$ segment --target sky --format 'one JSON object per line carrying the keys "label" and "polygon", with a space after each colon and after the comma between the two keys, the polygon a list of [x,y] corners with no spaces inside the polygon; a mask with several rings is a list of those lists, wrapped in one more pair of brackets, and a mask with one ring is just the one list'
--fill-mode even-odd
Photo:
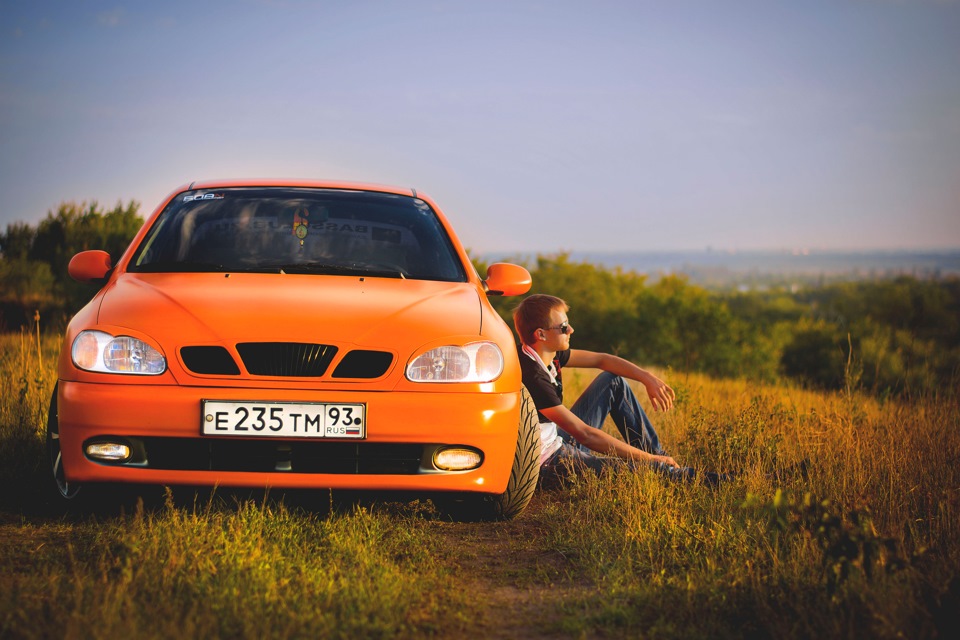
{"label": "sky", "polygon": [[0,230],[15,222],[37,223],[64,201],[97,201],[104,209],[135,199],[146,217],[171,191],[194,180],[228,178],[332,178],[416,188],[434,198],[471,252],[771,250],[932,250],[960,247],[960,0],[709,0],[396,2],[279,0],[107,1],[0,0]]}

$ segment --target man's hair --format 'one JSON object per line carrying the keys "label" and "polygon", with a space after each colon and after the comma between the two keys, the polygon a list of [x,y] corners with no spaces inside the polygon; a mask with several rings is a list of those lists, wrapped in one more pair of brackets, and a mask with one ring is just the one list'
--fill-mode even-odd
{"label": "man's hair", "polygon": [[521,301],[514,310],[513,316],[515,329],[523,344],[531,345],[536,341],[535,332],[541,328],[546,328],[550,321],[550,315],[552,311],[559,309],[565,312],[569,311],[569,305],[560,298],[545,294],[534,294]]}

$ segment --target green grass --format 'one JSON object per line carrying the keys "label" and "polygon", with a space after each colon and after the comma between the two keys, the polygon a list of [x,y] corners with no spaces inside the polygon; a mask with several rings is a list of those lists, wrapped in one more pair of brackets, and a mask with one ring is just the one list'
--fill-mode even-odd
{"label": "green grass", "polygon": [[434,555],[426,521],[418,517],[380,515],[361,509],[330,519],[290,511],[281,504],[242,502],[230,508],[212,501],[192,509],[169,504],[155,513],[138,509],[132,515],[105,521],[24,526],[26,532],[42,538],[47,527],[67,527],[66,546],[44,545],[32,550],[28,564],[21,558],[4,558],[8,573],[0,600],[2,631],[16,637],[60,635],[54,630],[66,630],[68,637],[86,638],[149,637],[388,637],[428,633],[444,612],[435,594],[447,591],[448,573]]}
{"label": "green grass", "polygon": [[[879,401],[851,393],[833,394],[667,373],[680,398],[674,412],[653,415],[672,454],[681,462],[706,469],[739,471],[739,480],[717,488],[667,483],[650,473],[573,476],[560,487],[540,491],[523,517],[511,523],[455,526],[440,521],[427,502],[364,502],[331,510],[328,493],[255,497],[217,491],[201,497],[160,490],[122,501],[123,509],[66,517],[57,514],[41,486],[47,480],[42,438],[49,395],[55,381],[57,340],[27,335],[0,336],[0,487],[0,637],[458,637],[476,632],[482,619],[484,636],[538,633],[564,637],[879,637],[935,638],[957,623],[960,605],[960,412],[955,400]],[[591,376],[571,371],[566,382],[572,398]]]}

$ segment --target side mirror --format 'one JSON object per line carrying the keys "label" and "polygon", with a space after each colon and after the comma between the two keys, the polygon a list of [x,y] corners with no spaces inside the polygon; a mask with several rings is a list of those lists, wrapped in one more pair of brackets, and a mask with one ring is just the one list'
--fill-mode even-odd
{"label": "side mirror", "polygon": [[496,295],[511,296],[524,294],[529,290],[532,284],[532,279],[527,269],[517,265],[506,263],[496,263],[489,266],[486,279],[483,284],[488,295]]}
{"label": "side mirror", "polygon": [[70,261],[68,265],[68,274],[77,282],[90,283],[104,280],[112,267],[111,258],[107,252],[99,250],[90,250],[76,254]]}

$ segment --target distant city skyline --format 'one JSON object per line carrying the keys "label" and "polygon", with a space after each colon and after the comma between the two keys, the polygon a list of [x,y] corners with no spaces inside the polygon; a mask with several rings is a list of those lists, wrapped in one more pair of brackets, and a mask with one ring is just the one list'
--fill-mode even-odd
{"label": "distant city skyline", "polygon": [[214,178],[331,178],[413,187],[435,198],[471,252],[547,253],[561,251],[941,250],[960,246],[960,0],[750,0],[441,2],[422,0],[401,3],[274,0],[27,2],[0,0],[0,230],[15,222],[37,223],[64,201],[97,201],[105,208],[136,199],[145,218],[172,189],[194,180]]}

